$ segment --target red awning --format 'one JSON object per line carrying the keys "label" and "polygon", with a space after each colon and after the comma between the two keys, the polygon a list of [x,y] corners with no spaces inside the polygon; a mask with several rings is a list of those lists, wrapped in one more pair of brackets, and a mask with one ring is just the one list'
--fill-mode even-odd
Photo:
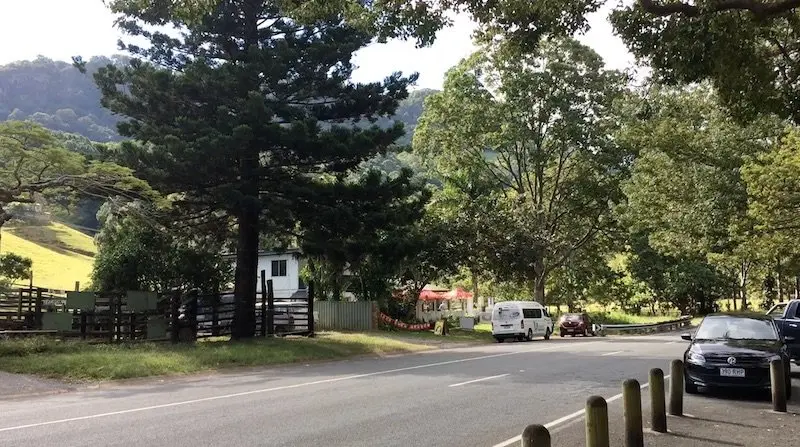
{"label": "red awning", "polygon": [[468,299],[473,297],[473,293],[467,291],[459,287],[455,289],[448,292],[444,294],[446,299],[453,300],[462,300]]}
{"label": "red awning", "polygon": [[419,295],[419,299],[425,301],[446,300],[446,292],[442,291],[437,291],[429,289],[423,289]]}

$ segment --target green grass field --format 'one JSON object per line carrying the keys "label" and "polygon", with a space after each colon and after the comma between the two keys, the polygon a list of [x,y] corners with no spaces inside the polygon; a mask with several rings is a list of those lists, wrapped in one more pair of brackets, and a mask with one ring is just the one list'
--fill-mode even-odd
{"label": "green grass field", "polygon": [[79,281],[82,285],[87,285],[90,280],[93,262],[93,257],[96,253],[93,238],[78,231],[59,223],[53,223],[46,225],[7,226],[2,229],[2,241],[0,247],[0,253],[12,253],[31,258],[33,262],[33,283],[39,287],[66,290],[74,289],[75,282]]}
{"label": "green grass field", "polygon": [[222,340],[204,341],[191,345],[172,345],[167,343],[103,344],[89,344],[76,341],[61,341],[44,338],[9,340],[0,343],[0,370],[75,381],[89,381],[121,379],[165,375],[187,374],[236,367],[265,366],[310,361],[338,359],[360,355],[383,355],[393,353],[408,353],[432,349],[429,345],[412,343],[374,334],[347,334],[331,332],[321,332],[314,338],[294,337],[263,339],[244,342],[233,342]]}

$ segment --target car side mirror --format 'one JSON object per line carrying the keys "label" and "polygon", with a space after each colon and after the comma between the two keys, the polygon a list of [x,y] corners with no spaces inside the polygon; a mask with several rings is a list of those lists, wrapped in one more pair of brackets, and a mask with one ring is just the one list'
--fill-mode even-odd
{"label": "car side mirror", "polygon": [[681,336],[682,340],[691,341],[692,339],[692,335],[688,333],[681,334]]}

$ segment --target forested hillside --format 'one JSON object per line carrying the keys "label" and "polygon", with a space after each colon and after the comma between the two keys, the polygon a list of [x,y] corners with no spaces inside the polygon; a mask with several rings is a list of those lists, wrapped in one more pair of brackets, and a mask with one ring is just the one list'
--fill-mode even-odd
{"label": "forested hillside", "polygon": [[[22,61],[0,66],[0,120],[33,120],[52,130],[78,134],[97,142],[120,141],[116,126],[118,119],[100,104],[100,93],[91,76],[100,68],[109,64],[125,64],[128,57],[118,55],[110,57],[100,56],[91,58],[86,64],[87,74],[81,74],[71,63],[40,57],[32,61]],[[377,124],[388,127],[395,119],[406,124],[407,134],[397,143],[410,144],[412,132],[422,111],[423,101],[433,90],[421,89],[412,92],[407,100],[403,102],[393,119],[380,119]],[[75,149],[84,152],[90,145],[72,140]]]}

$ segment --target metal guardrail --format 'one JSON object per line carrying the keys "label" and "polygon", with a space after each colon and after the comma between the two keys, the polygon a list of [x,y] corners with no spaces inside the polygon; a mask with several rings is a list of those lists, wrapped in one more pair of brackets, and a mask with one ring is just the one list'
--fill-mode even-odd
{"label": "metal guardrail", "polygon": [[669,321],[656,323],[644,324],[602,324],[600,325],[602,333],[613,332],[620,332],[643,333],[676,330],[682,327],[688,326],[691,322],[693,316],[682,316],[677,319]]}

